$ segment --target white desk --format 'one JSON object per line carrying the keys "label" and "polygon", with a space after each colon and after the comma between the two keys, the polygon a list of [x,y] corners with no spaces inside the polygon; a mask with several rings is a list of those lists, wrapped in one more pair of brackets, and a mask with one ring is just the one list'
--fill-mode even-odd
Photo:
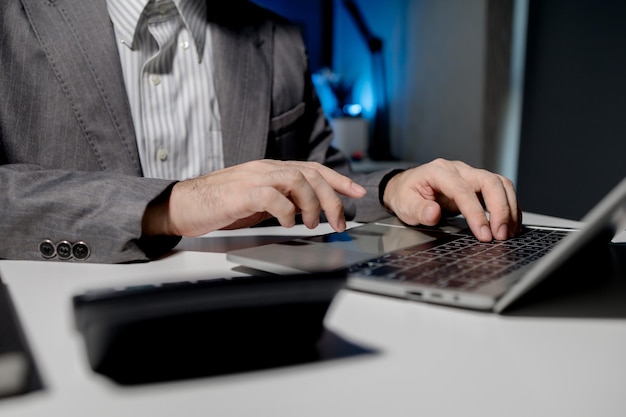
{"label": "white desk", "polygon": [[[374,352],[294,366],[191,380],[129,387],[118,386],[89,369],[80,335],[74,330],[70,301],[72,295],[87,288],[104,287],[168,280],[240,275],[221,253],[179,251],[164,259],[150,263],[125,265],[98,265],[40,262],[0,261],[0,272],[10,288],[46,386],[44,390],[23,396],[0,400],[0,416],[65,416],[152,416],[460,416],[626,416],[626,318],[570,318],[501,316],[400,300],[343,290],[339,294],[327,316],[326,327],[343,339]],[[262,232],[305,234],[306,228],[288,230],[273,228]],[[556,219],[527,215],[526,221],[554,223]],[[246,230],[215,235],[236,236]],[[327,225],[322,225],[315,233],[328,232]]]}

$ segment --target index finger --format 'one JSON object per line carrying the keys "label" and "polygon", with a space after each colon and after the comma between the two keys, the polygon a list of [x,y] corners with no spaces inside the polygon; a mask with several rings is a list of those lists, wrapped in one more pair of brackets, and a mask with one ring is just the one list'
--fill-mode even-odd
{"label": "index finger", "polygon": [[[287,165],[295,165],[299,168],[305,168],[317,171],[331,187],[334,191],[346,196],[354,198],[362,198],[366,193],[366,189],[350,178],[320,163],[307,161],[308,162],[288,161]],[[302,172],[306,175],[306,171]]]}

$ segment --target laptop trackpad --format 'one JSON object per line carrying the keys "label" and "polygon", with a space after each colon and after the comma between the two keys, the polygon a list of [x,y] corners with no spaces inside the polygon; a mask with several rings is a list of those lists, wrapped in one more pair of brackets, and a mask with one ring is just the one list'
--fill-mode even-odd
{"label": "laptop trackpad", "polygon": [[286,273],[319,272],[338,270],[360,262],[368,261],[378,256],[395,250],[429,243],[444,235],[441,231],[419,230],[411,228],[377,224],[372,223],[350,229],[340,233],[333,233],[239,250],[229,252],[227,257],[230,261],[273,273]]}

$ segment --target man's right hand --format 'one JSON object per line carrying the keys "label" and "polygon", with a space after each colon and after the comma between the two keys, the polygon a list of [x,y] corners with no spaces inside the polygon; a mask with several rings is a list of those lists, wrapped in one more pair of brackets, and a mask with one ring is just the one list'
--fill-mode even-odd
{"label": "man's right hand", "polygon": [[321,164],[314,162],[260,160],[245,163],[214,172],[197,178],[182,181],[174,185],[168,198],[150,205],[145,212],[142,225],[144,235],[158,235],[199,236],[215,230],[249,227],[274,216],[283,227],[292,227],[296,221],[296,214],[301,214],[304,224],[310,228],[317,227],[322,210],[335,231],[345,231],[346,224],[342,204],[337,193],[354,198],[362,198],[366,192],[364,188],[352,180]]}

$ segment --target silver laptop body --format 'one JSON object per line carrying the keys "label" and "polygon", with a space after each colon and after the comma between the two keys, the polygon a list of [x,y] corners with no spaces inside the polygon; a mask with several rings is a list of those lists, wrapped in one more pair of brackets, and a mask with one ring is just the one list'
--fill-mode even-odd
{"label": "silver laptop body", "polygon": [[624,179],[582,219],[583,228],[571,229],[526,225],[521,236],[509,240],[481,243],[472,236],[462,218],[454,218],[438,228],[408,226],[393,217],[355,227],[341,233],[332,233],[231,251],[227,255],[228,260],[254,269],[279,274],[306,273],[346,270],[348,288],[396,297],[500,313],[590,243],[601,241],[608,244],[615,234],[626,227],[626,179]]}

